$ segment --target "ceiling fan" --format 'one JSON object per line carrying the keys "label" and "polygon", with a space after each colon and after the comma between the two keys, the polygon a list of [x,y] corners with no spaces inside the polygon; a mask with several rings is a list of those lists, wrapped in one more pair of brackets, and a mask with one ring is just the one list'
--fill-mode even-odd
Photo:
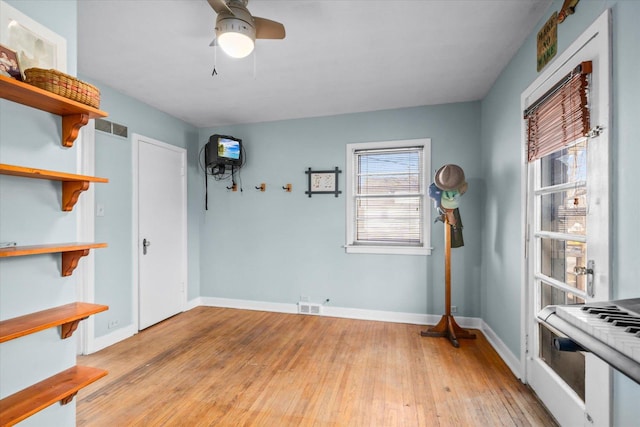
{"label": "ceiling fan", "polygon": [[253,50],[256,39],[285,39],[285,29],[282,23],[263,18],[252,16],[247,7],[248,0],[206,0],[217,14],[215,31],[216,36],[211,45],[217,44],[230,56],[237,58],[243,58],[249,55]]}

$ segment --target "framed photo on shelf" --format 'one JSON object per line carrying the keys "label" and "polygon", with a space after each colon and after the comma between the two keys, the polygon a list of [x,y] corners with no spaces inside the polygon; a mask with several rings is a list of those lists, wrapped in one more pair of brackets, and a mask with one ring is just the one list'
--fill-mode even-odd
{"label": "framed photo on shelf", "polygon": [[35,67],[46,69],[55,69],[62,72],[67,72],[67,48],[66,39],[4,2],[0,0],[0,44],[1,44],[16,52],[18,62],[23,76],[26,69]]}
{"label": "framed photo on shelf", "polygon": [[17,80],[22,81],[23,80],[18,60],[17,53],[11,49],[1,44],[0,45],[0,75],[13,78]]}
{"label": "framed photo on shelf", "polygon": [[336,166],[334,170],[317,170],[315,171],[310,168],[305,172],[308,176],[308,191],[304,192],[310,197],[314,194],[334,194],[336,198],[341,192],[338,188],[338,174],[342,172]]}

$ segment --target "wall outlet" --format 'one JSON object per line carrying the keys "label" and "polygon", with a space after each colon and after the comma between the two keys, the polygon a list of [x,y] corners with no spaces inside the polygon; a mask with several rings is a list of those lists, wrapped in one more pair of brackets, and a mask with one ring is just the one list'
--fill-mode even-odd
{"label": "wall outlet", "polygon": [[457,313],[457,306],[451,306],[451,313]]}
{"label": "wall outlet", "polygon": [[108,322],[108,329],[112,329],[118,326],[119,322],[118,320],[113,320]]}

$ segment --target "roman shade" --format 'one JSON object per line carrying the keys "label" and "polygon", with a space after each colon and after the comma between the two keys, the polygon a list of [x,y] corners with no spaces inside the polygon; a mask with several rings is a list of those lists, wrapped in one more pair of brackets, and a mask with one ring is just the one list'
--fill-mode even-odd
{"label": "roman shade", "polygon": [[524,118],[527,122],[527,143],[528,161],[531,162],[571,144],[577,140],[588,135],[590,127],[588,90],[589,82],[589,76],[592,70],[592,63],[588,61],[582,63],[524,111]]}

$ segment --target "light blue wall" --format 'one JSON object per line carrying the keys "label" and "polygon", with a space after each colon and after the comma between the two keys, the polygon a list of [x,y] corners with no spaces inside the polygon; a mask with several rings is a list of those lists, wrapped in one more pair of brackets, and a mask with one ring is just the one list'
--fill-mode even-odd
{"label": "light blue wall", "polygon": [[[110,307],[109,311],[95,315],[95,337],[101,336],[114,331],[107,328],[110,322],[117,321],[117,328],[124,328],[133,324],[133,296],[135,281],[133,274],[132,196],[133,192],[132,137],[134,133],[187,149],[189,200],[197,197],[193,190],[198,185],[192,180],[197,179],[197,128],[118,92],[103,84],[84,78],[101,89],[101,109],[109,113],[108,120],[128,127],[128,139],[96,131],[96,176],[109,178],[110,183],[95,186],[95,203],[104,206],[104,216],[95,218],[96,241],[108,241],[109,247],[96,252],[95,259],[96,271],[95,300]],[[198,210],[190,207],[188,211],[188,299],[199,297],[199,225]]]}
{"label": "light blue wall", "polygon": [[[464,316],[482,317],[517,357],[520,343],[520,168],[520,94],[535,78],[535,34],[531,35],[481,103],[455,104],[198,130],[94,81],[102,90],[102,109],[110,113],[109,119],[145,136],[187,148],[189,169],[189,300],[201,296],[293,303],[302,295],[337,306],[390,311],[441,314],[443,307],[442,225],[432,225],[432,257],[344,254],[344,196],[305,196],[305,168],[344,168],[345,144],[356,142],[431,137],[433,153],[432,172],[444,163],[458,163],[465,169],[470,187],[461,204],[466,247],[453,250],[453,302]],[[636,297],[640,272],[636,211],[640,210],[635,188],[640,177],[635,161],[640,155],[637,102],[640,90],[636,75],[640,62],[637,46],[640,39],[640,1],[607,1],[581,1],[577,12],[558,28],[561,52],[607,7],[613,8],[614,29],[613,230],[613,260],[614,297]],[[96,337],[107,333],[107,321],[118,320],[120,328],[132,323],[131,208],[131,140],[96,133],[96,175],[109,177],[110,184],[96,185],[96,202],[105,205],[105,217],[96,218],[96,240],[109,242],[110,248],[96,251],[96,301],[111,305],[110,312],[96,316]],[[59,184],[0,176],[0,241],[14,240],[23,244],[66,241],[75,236],[76,212],[61,213]],[[0,162],[75,172],[76,148],[64,149],[59,144],[60,118],[0,100]],[[0,318],[4,319],[75,300],[76,277],[60,278],[59,256],[45,255],[0,261]],[[1,345],[0,392],[1,397],[75,364],[76,337],[61,341],[55,328]],[[228,182],[209,181],[210,209],[204,212],[204,178],[198,165],[199,151],[211,133],[225,133],[244,138],[248,161],[242,173],[243,193],[227,192]],[[30,1],[9,0],[10,4],[68,39],[68,72],[76,73],[76,3],[71,1]],[[615,425],[633,425],[639,416],[640,387],[620,375],[615,377]],[[73,426],[75,405],[53,406],[24,423]],[[279,187],[292,182],[294,193],[285,193]],[[261,181],[268,185],[266,194],[254,189]],[[550,10],[558,10],[562,2],[557,0]]]}
{"label": "light blue wall", "polygon": [[[444,163],[457,163],[465,169],[469,186],[460,208],[464,227],[465,247],[453,250],[453,303],[462,315],[479,316],[480,231],[483,191],[481,176],[479,137],[480,126],[479,103],[454,104],[244,125],[206,129],[200,132],[200,146],[204,144],[213,132],[242,138],[245,145],[247,161],[240,173],[244,192],[233,192],[226,189],[230,182],[209,181],[209,210],[204,214],[201,232],[201,296],[264,301],[294,304],[304,295],[316,303],[330,299],[332,306],[397,312],[442,314],[444,305],[443,223],[432,225],[433,256],[345,254],[345,213],[344,178],[346,143],[431,137],[433,157],[430,175]],[[332,169],[337,166],[344,172],[340,177],[341,196],[316,195],[311,198],[304,194],[307,184],[305,171],[310,167],[314,169]],[[280,188],[287,183],[293,183],[293,193],[287,193]],[[267,191],[262,193],[254,189],[262,182],[267,183]]]}
{"label": "light blue wall", "polygon": [[[535,59],[536,43],[534,32],[527,40],[482,102],[482,170],[488,191],[485,203],[485,215],[482,227],[482,317],[507,345],[517,357],[520,352],[521,255],[522,251],[521,233],[520,142],[521,123],[520,95],[537,76]],[[640,67],[640,56],[638,48],[640,41],[640,1],[583,1],[578,4],[576,13],[558,27],[559,52],[563,51],[607,8],[611,8],[613,13],[613,168],[613,246],[613,268],[612,273],[614,298],[638,297],[638,278],[640,274],[640,252],[637,214],[640,204],[636,196],[640,173],[636,160],[640,157],[640,132],[637,123],[640,112],[637,101],[640,96],[640,85],[637,71]],[[640,386],[620,375],[615,375],[615,425],[635,425],[640,417]],[[560,9],[562,1],[556,0],[536,28],[540,28],[551,12]]]}
{"label": "light blue wall", "polygon": [[[61,212],[61,185],[50,181],[0,176],[0,241],[14,241],[22,245],[76,241],[77,212]],[[34,167],[76,173],[77,148],[63,148],[60,143],[61,125],[60,117],[0,99],[0,163]],[[61,278],[60,255],[50,254],[0,260],[0,319],[3,320],[76,301],[77,275]],[[59,328],[52,328],[41,332],[0,344],[0,399],[75,365],[77,341],[77,334],[67,340],[60,339]],[[8,1],[12,6],[64,37],[68,45],[68,72],[76,73],[76,3],[67,1]],[[53,405],[25,421],[22,425],[75,425],[75,400],[67,406]]]}

